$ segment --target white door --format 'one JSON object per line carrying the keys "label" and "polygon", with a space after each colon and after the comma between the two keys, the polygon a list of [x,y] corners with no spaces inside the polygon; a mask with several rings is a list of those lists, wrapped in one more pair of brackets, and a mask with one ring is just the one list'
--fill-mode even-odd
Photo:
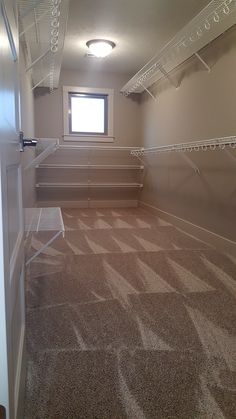
{"label": "white door", "polygon": [[0,0],[0,123],[0,405],[4,407],[7,419],[15,419],[17,414],[24,343],[25,318],[24,313],[24,263],[23,240],[23,220],[21,170],[19,144],[19,101],[18,78],[18,35],[16,5],[16,0]]}

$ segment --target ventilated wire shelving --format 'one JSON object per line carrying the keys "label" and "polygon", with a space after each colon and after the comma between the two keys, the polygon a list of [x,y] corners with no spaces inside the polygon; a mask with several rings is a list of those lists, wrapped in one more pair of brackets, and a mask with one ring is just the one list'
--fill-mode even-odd
{"label": "ventilated wire shelving", "polygon": [[196,152],[219,151],[224,151],[230,159],[236,163],[236,159],[235,155],[230,152],[230,150],[236,150],[236,136],[232,136],[228,137],[224,137],[205,140],[195,141],[191,141],[183,143],[172,144],[168,145],[158,146],[146,148],[138,148],[134,150],[131,150],[130,155],[134,156],[140,160],[145,167],[144,157],[150,155],[163,153],[178,152],[179,154],[185,161],[196,173],[200,174],[200,170],[197,166],[186,153]]}
{"label": "ventilated wire shelving", "polygon": [[20,42],[25,52],[27,63],[26,71],[32,74],[33,89],[37,87],[48,87],[51,91],[58,86],[64,42],[68,13],[69,0],[19,0],[18,3],[20,30]]}
{"label": "ventilated wire shelving", "polygon": [[[144,166],[139,164],[133,159],[134,163],[131,162],[107,164],[107,162],[103,160],[110,159],[106,152],[112,153],[115,158],[118,158],[118,154],[122,153],[126,159],[130,155],[130,151],[135,149],[135,147],[109,146],[90,146],[68,145],[63,145],[57,144],[54,151],[73,151],[74,155],[77,154],[78,158],[82,157],[88,161],[86,162],[73,164],[57,163],[41,163],[35,166],[38,170],[50,169],[50,172],[60,169],[74,171],[76,178],[76,171],[79,170],[87,174],[87,181],[71,181],[73,182],[60,181],[52,182],[48,181],[43,182],[41,181],[36,184],[36,188],[41,189],[49,188],[72,189],[138,189],[143,187],[142,182],[131,181],[127,180],[110,180],[110,172],[117,172],[127,171],[136,172],[141,175],[144,170]],[[109,174],[106,181],[98,181],[94,177],[90,178],[93,171],[105,171]],[[103,162],[93,163],[92,161],[94,157],[93,152],[95,152],[95,160],[102,156]]]}
{"label": "ventilated wire shelving", "polygon": [[181,143],[159,146],[152,147],[146,148],[139,148],[130,151],[131,155],[136,156],[143,156],[147,154],[154,153],[177,152],[191,152],[196,151],[223,150],[227,147],[234,149],[236,149],[236,136],[232,136],[228,137],[224,137],[212,139],[184,142],[186,143]]}
{"label": "ventilated wire shelving", "polygon": [[51,208],[25,208],[25,225],[26,239],[29,238],[31,239],[32,234],[36,234],[41,232],[45,232],[50,233],[48,238],[45,243],[40,243],[39,249],[34,249],[33,253],[26,260],[26,266],[30,264],[34,259],[42,253],[61,235],[64,237],[65,229],[62,214],[60,208],[53,207]]}
{"label": "ventilated wire shelving", "polygon": [[152,85],[163,77],[167,77],[168,81],[176,86],[169,74],[172,70],[194,55],[199,59],[206,69],[210,72],[210,67],[199,54],[200,50],[215,39],[232,26],[236,24],[236,0],[212,0],[207,6],[184,27],[173,39],[138,72],[128,82],[120,91],[126,96],[135,93],[141,93],[145,90],[155,99],[151,92],[147,89]]}

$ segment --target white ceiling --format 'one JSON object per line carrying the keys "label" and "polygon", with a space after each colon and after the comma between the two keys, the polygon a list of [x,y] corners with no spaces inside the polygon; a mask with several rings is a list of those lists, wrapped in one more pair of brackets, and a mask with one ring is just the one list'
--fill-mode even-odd
{"label": "white ceiling", "polygon": [[[204,7],[208,4],[210,0],[70,0],[70,4],[68,26],[63,56],[63,68],[88,71],[92,70],[132,74],[137,71],[156,53],[190,20]],[[95,38],[103,38],[112,40],[116,43],[116,47],[110,56],[102,59],[92,58],[85,57],[87,51],[86,42]]]}

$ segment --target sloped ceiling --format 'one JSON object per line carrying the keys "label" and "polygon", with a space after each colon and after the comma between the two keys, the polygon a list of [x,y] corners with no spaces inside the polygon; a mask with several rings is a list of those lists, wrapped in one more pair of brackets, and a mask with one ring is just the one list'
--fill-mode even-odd
{"label": "sloped ceiling", "polygon": [[[87,71],[104,71],[131,74],[137,71],[156,53],[190,20],[203,8],[209,3],[209,0],[70,0],[69,16],[67,32],[63,55],[63,61],[62,68]],[[86,57],[87,48],[85,43],[92,38],[102,38],[109,39],[115,42],[116,46],[112,54],[104,59],[90,58]]]}

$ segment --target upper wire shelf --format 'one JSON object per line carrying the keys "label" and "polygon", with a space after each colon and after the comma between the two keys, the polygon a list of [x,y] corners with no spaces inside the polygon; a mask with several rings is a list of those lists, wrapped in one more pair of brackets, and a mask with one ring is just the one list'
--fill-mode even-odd
{"label": "upper wire shelf", "polygon": [[120,91],[126,96],[132,93],[142,93],[145,89],[149,92],[148,88],[163,77],[167,77],[171,82],[168,73],[195,54],[202,63],[209,71],[210,69],[201,57],[196,53],[236,23],[236,0],[212,0],[208,5],[185,26],[181,31],[177,33],[175,37],[168,42],[166,46],[145,65],[140,71],[135,74]]}
{"label": "upper wire shelf", "polygon": [[33,85],[33,89],[37,87],[48,87],[51,91],[58,86],[59,80],[62,57],[68,14],[69,0],[19,0],[18,3],[20,30],[20,40],[25,52],[27,64],[26,71],[31,71]]}
{"label": "upper wire shelf", "polygon": [[133,156],[137,157],[152,153],[178,152],[189,152],[198,151],[219,150],[223,150],[227,147],[234,149],[236,149],[236,136],[232,136],[228,137],[224,137],[212,139],[196,141],[187,142],[170,145],[159,146],[147,148],[138,148],[130,152]]}

